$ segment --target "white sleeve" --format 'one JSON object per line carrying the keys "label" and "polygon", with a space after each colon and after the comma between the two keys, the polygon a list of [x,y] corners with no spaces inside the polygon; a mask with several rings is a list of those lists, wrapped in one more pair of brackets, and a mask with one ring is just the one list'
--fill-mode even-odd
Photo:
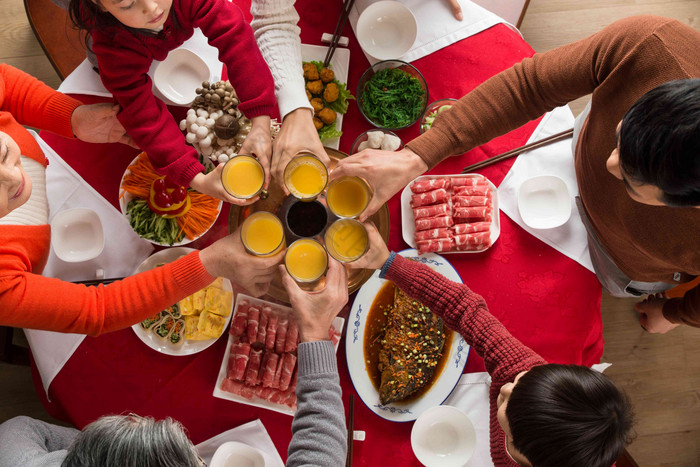
{"label": "white sleeve", "polygon": [[251,13],[253,17],[251,24],[259,47],[272,73],[275,84],[275,92],[279,107],[280,114],[283,118],[290,112],[298,108],[312,108],[306,96],[302,65],[301,51],[300,30],[297,24],[299,17],[294,7],[294,0],[253,0],[251,6]]}

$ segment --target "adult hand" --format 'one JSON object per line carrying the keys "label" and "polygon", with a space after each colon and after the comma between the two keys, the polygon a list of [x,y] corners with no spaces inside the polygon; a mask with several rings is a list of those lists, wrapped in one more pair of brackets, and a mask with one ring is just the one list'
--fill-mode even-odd
{"label": "adult hand", "polygon": [[200,192],[229,203],[241,206],[252,204],[258,200],[260,196],[256,196],[250,199],[241,199],[231,196],[225,189],[221,181],[221,174],[223,170],[224,164],[220,164],[213,170],[209,174],[199,173],[191,180],[190,187]]}
{"label": "adult hand", "polygon": [[377,229],[371,221],[364,222],[364,224],[369,236],[369,249],[364,255],[357,260],[348,264],[348,266],[354,269],[364,268],[371,269],[380,269],[389,257],[390,253],[386,244]]}
{"label": "adult hand", "polygon": [[641,302],[635,304],[635,309],[639,314],[639,322],[644,329],[651,333],[658,333],[663,334],[679,326],[679,324],[668,321],[663,314],[663,305],[668,299],[665,293],[658,293],[649,296]]}
{"label": "adult hand", "polygon": [[85,142],[98,143],[113,143],[117,142],[129,145],[133,147],[138,148],[119,121],[118,122],[117,115],[120,109],[119,105],[105,103],[100,104],[82,105],[74,110],[71,116],[71,124],[72,130],[75,136]]}
{"label": "adult hand", "polygon": [[412,180],[427,170],[428,166],[419,156],[408,148],[396,152],[373,149],[366,149],[340,161],[331,173],[330,180],[343,176],[358,176],[363,178],[372,186],[374,193],[366,210],[361,215],[359,220],[364,221],[374,213],[388,200]]}
{"label": "adult hand", "polygon": [[289,194],[287,189],[283,182],[284,169],[289,161],[300,151],[309,151],[318,157],[327,167],[331,162],[319,138],[318,133],[313,123],[313,114],[310,108],[298,108],[285,116],[279,133],[274,142],[271,169],[272,175],[280,184],[285,193]]}
{"label": "adult hand", "polygon": [[267,291],[276,271],[277,265],[284,258],[284,250],[271,257],[257,257],[247,253],[240,239],[240,232],[238,230],[200,251],[200,260],[209,274],[215,277],[225,277],[244,288],[252,295],[258,297],[264,295]]}
{"label": "adult hand", "polygon": [[459,0],[446,0],[449,5],[452,11],[453,15],[457,20],[462,21],[463,19],[463,15],[461,7]]}
{"label": "adult hand", "polygon": [[255,155],[265,170],[265,180],[264,187],[267,188],[270,180],[270,163],[272,152],[272,142],[270,130],[270,116],[259,116],[251,119],[251,129],[249,133],[246,137],[239,151],[239,154]]}
{"label": "adult hand", "polygon": [[295,281],[289,275],[283,265],[279,267],[284,285],[288,293],[292,307],[299,323],[300,338],[302,342],[310,342],[330,339],[328,334],[332,321],[348,300],[347,277],[347,271],[341,264],[332,258],[329,258],[329,266],[324,289],[317,292],[308,292],[301,290]]}

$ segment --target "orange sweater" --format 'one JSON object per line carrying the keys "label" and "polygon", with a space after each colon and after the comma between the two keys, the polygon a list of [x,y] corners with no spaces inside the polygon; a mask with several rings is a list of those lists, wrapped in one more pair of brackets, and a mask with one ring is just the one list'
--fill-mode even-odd
{"label": "orange sweater", "polygon": [[[199,252],[194,252],[167,265],[106,286],[86,287],[39,275],[45,266],[50,248],[50,229],[49,225],[27,226],[0,225],[0,325],[95,335],[128,327],[208,285],[214,278],[207,273],[199,258]],[[19,144],[22,154],[46,165],[46,158],[35,140],[24,128],[22,124],[48,130],[72,138],[70,115],[81,103],[53,90],[34,78],[5,64],[0,64],[0,131],[7,133]]]}

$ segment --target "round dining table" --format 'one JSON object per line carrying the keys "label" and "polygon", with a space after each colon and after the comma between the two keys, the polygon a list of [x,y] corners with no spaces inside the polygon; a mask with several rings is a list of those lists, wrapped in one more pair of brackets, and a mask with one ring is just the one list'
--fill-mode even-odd
{"label": "round dining table", "polygon": [[[50,385],[47,398],[35,368],[34,372],[37,391],[49,413],[81,428],[105,414],[131,412],[161,418],[170,416],[182,422],[195,444],[234,427],[260,418],[284,460],[291,437],[292,416],[213,397],[212,393],[226,348],[227,334],[206,350],[187,356],[167,356],[147,347],[131,329],[85,338]],[[599,362],[603,352],[602,325],[600,310],[601,288],[594,273],[527,233],[501,212],[501,233],[494,245],[482,254],[450,254],[449,260],[466,284],[484,297],[492,313],[503,322],[510,332],[550,362],[591,365]],[[492,76],[535,53],[519,34],[503,24],[499,24],[412,62],[427,80],[431,100],[462,96]],[[117,210],[121,175],[139,151],[120,144],[93,144],[70,140],[44,132],[42,138]],[[410,434],[412,423],[395,423],[379,417],[362,403],[356,403],[354,429],[366,431],[366,440],[354,442],[354,466],[376,466],[385,462],[405,466],[421,465],[411,451]],[[455,174],[467,165],[523,145],[535,129],[539,119],[464,154],[447,159],[434,168],[430,174]],[[296,5],[300,20],[302,43],[320,45],[321,34],[332,29],[343,4],[319,0],[299,0]],[[343,121],[340,151],[348,152],[357,135],[371,128],[353,101]],[[343,34],[350,37],[350,59],[348,87],[354,93],[361,74],[370,65],[349,27]],[[409,247],[402,239],[399,193],[388,202],[390,229],[389,248],[398,252]],[[228,206],[225,206],[213,229],[189,246],[203,247],[228,233]],[[346,364],[345,345],[341,342],[337,360],[346,411],[350,394],[356,394]],[[478,171],[498,186],[513,165],[513,158]],[[464,373],[484,371],[483,360],[471,351]],[[418,123],[396,133],[406,142],[419,135]],[[104,98],[77,95],[85,103],[102,102]],[[249,0],[237,1],[243,11],[249,11]],[[178,120],[186,109],[171,108]],[[355,297],[351,294],[345,315]]]}

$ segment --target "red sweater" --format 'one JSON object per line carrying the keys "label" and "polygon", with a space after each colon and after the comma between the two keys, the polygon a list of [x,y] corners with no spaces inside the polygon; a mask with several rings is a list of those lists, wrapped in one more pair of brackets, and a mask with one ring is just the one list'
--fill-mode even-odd
{"label": "red sweater", "polygon": [[229,78],[240,100],[239,108],[249,118],[264,115],[271,115],[276,107],[273,78],[257,46],[252,30],[238,7],[226,0],[175,0],[162,32],[152,34],[119,26],[92,31],[93,49],[97,57],[100,75],[104,85],[113,95],[122,108],[118,118],[129,134],[143,151],[147,152],[156,170],[171,177],[179,184],[187,186],[195,175],[203,170],[196,150],[187,144],[176,122],[163,103],[152,94],[152,80],[147,74],[153,60],[163,61],[170,51],[176,48],[193,35],[194,27],[200,27],[211,45],[219,49],[219,58],[227,67]]}
{"label": "red sweater", "polygon": [[485,366],[492,379],[489,395],[490,413],[490,447],[492,460],[496,466],[518,466],[507,454],[505,447],[505,435],[497,420],[497,399],[501,388],[505,383],[513,382],[517,374],[547,362],[535,352],[511,335],[498,319],[491,315],[482,297],[469,289],[466,285],[453,282],[422,264],[396,255],[387,272],[385,278],[393,282],[409,296],[420,301],[434,313],[444,319],[447,326],[461,334],[467,342],[484,360]]}
{"label": "red sweater", "polygon": [[[50,250],[50,225],[0,225],[0,325],[95,335],[128,327],[208,285],[214,279],[205,270],[196,251],[168,265],[105,286],[88,287],[41,276]],[[53,90],[41,82],[21,71],[0,63],[0,131],[7,133],[18,143],[22,154],[46,165],[46,158],[34,139],[21,124],[52,131],[64,136],[72,137],[70,118],[79,102]]]}

